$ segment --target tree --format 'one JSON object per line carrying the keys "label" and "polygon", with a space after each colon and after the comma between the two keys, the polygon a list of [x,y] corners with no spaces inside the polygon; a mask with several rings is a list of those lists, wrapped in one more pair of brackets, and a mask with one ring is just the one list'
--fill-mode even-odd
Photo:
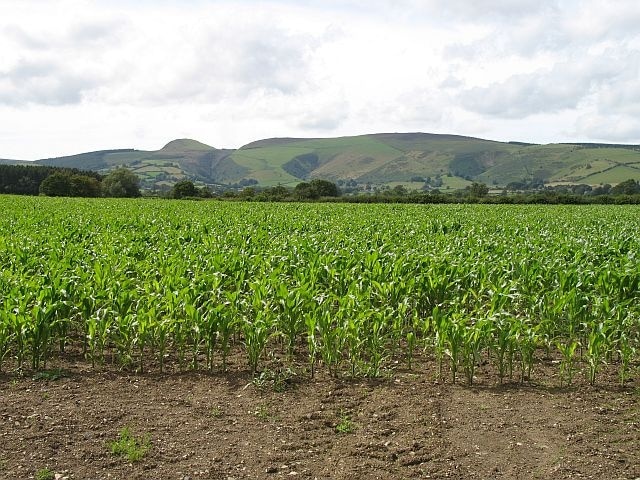
{"label": "tree", "polygon": [[305,182],[300,182],[294,189],[294,196],[298,199],[316,199],[320,196],[315,188],[309,183]]}
{"label": "tree", "polygon": [[247,187],[243,189],[243,190],[239,192],[238,197],[244,199],[250,199],[254,197],[255,197],[256,193],[257,193],[255,188],[253,187]]}
{"label": "tree", "polygon": [[386,195],[395,196],[406,196],[408,193],[408,191],[404,185],[396,185],[396,186],[384,193],[388,194]]}
{"label": "tree", "polygon": [[187,197],[195,197],[199,195],[198,189],[197,189],[192,181],[185,180],[178,182],[173,186],[171,197],[177,199],[181,199]]}
{"label": "tree", "polygon": [[101,194],[101,184],[97,179],[86,175],[75,174],[70,177],[70,195],[76,197],[99,197]]}
{"label": "tree", "polygon": [[264,197],[269,200],[282,200],[289,196],[290,191],[285,187],[281,185],[277,185],[266,189],[263,192]]}
{"label": "tree", "polygon": [[139,180],[137,176],[127,168],[119,167],[108,174],[102,181],[102,186],[104,195],[110,197],[138,197],[141,195],[139,185]]}
{"label": "tree", "polygon": [[311,188],[314,189],[318,196],[325,197],[338,197],[340,194],[339,190],[336,184],[332,182],[325,180],[317,179],[313,179],[310,183]]}
{"label": "tree", "polygon": [[55,172],[44,179],[40,185],[40,193],[49,196],[71,196],[71,183],[69,175],[66,175],[60,172]]}
{"label": "tree", "polygon": [[474,182],[470,185],[472,186],[467,187],[471,196],[478,197],[483,197],[487,195],[489,191],[487,185],[483,183]]}
{"label": "tree", "polygon": [[640,186],[636,180],[632,179],[628,179],[618,184],[611,188],[611,193],[615,195],[622,194],[627,195],[631,195],[635,194],[640,193]]}

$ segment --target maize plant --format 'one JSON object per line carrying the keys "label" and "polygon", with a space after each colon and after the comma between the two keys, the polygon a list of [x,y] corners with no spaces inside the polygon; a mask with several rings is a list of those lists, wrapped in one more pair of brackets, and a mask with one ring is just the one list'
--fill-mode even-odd
{"label": "maize plant", "polygon": [[557,366],[561,385],[573,383],[576,371],[585,370],[588,383],[602,381],[604,368],[617,374],[621,384],[629,385],[640,360],[640,225],[635,206],[579,206],[272,204],[229,202],[160,202],[0,196],[0,366],[3,370],[38,369],[71,351],[80,352],[94,365],[108,358],[121,366],[141,371],[202,368],[227,370],[233,353],[234,366],[256,374],[264,359],[283,358],[288,368],[307,361],[311,377],[321,369],[330,375],[379,376],[405,361],[409,369],[423,361],[427,375],[456,382],[462,369],[469,385],[481,379],[477,366],[485,354],[495,367],[495,383],[519,376],[519,381],[536,381],[538,361]]}

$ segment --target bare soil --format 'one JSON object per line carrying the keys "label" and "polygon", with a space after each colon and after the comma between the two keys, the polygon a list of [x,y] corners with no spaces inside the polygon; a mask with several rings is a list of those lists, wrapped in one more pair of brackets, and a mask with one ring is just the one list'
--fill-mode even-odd
{"label": "bare soil", "polygon": [[[422,358],[411,372],[400,367],[385,379],[330,379],[321,368],[312,380],[308,373],[291,374],[280,370],[253,383],[242,357],[232,358],[227,373],[174,372],[137,374],[109,366],[93,368],[80,358],[68,357],[56,360],[54,375],[0,374],[0,479],[30,479],[46,467],[60,479],[265,479],[274,478],[335,479],[420,479],[424,478],[533,479],[553,478],[640,479],[640,388],[637,379],[631,379],[625,388],[618,387],[614,371],[603,371],[596,387],[589,386],[578,371],[573,387],[558,388],[557,367],[550,363],[536,365],[535,382],[500,384],[489,370],[479,371],[476,385],[466,387],[464,377],[456,384],[435,380],[435,364]],[[151,448],[141,460],[132,463],[125,457],[111,453],[109,446],[126,426],[138,437],[148,436]]]}

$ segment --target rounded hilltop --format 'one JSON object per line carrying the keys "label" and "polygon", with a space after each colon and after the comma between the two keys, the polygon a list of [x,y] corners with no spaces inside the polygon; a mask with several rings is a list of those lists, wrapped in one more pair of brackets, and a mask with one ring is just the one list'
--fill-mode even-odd
{"label": "rounded hilltop", "polygon": [[171,141],[164,146],[160,151],[183,151],[187,150],[194,151],[203,151],[212,150],[215,148],[208,145],[202,143],[196,140],[190,139],[184,138],[186,139],[176,139]]}

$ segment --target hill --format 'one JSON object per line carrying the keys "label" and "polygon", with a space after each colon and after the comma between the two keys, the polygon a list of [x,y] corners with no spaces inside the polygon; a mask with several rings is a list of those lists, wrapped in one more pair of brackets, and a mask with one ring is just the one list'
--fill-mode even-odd
{"label": "hill", "polygon": [[34,163],[40,164],[76,168],[91,169],[103,174],[107,173],[112,169],[122,165],[129,168],[140,177],[143,188],[150,189],[158,189],[169,188],[178,181],[187,179],[206,184],[216,183],[213,179],[216,169],[224,170],[224,159],[229,156],[231,150],[220,150],[191,139],[179,139],[170,142],[161,149],[156,151],[146,151],[130,149],[106,150],[86,153],[70,156],[38,160]]}
{"label": "hill", "polygon": [[501,142],[463,136],[420,133],[383,133],[348,137],[328,138],[274,138],[255,141],[235,150],[215,148],[191,139],[173,140],[156,152],[127,149],[98,151],[63,157],[38,160],[37,164],[96,170],[102,174],[117,166],[127,166],[140,176],[143,187],[150,189],[168,188],[178,180],[189,179],[200,184],[242,184],[251,179],[264,186],[281,184],[292,186],[300,182],[320,178],[347,185],[392,185],[403,184],[410,188],[430,187],[444,189],[461,188],[475,180],[499,188],[516,183],[573,184],[583,183],[593,185],[608,183],[614,184],[630,178],[640,180],[640,146],[584,143],[539,145],[520,142]]}

